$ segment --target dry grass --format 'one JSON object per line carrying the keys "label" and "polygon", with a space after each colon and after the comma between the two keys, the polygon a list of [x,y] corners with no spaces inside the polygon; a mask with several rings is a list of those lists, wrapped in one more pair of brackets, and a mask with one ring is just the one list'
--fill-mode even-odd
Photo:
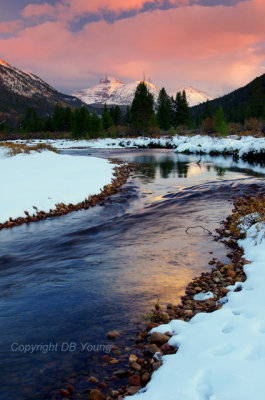
{"label": "dry grass", "polygon": [[1,144],[0,142],[0,147],[4,148],[8,150],[8,156],[14,156],[18,154],[30,154],[30,153],[35,151],[40,153],[41,151],[45,150],[52,151],[56,153],[60,152],[55,148],[53,146],[42,143],[37,144],[32,146],[28,146],[27,144],[16,143],[12,142],[2,142]]}
{"label": "dry grass", "polygon": [[265,196],[262,194],[260,194],[256,197],[249,196],[245,196],[239,199],[235,202],[230,224],[230,230],[233,235],[238,238],[243,237],[239,226],[241,222],[243,217],[251,215],[251,219],[249,221],[252,225],[256,223],[261,221],[265,221]]}

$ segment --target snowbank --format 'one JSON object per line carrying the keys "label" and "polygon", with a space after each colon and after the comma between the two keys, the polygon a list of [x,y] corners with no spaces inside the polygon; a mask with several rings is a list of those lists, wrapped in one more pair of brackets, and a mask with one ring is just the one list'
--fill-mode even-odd
{"label": "snowbank", "polygon": [[[153,374],[150,382],[142,392],[134,396],[134,400],[177,400],[248,400],[252,398],[261,400],[265,398],[265,382],[264,378],[265,362],[265,314],[264,310],[265,298],[265,270],[264,266],[265,252],[265,224],[260,222],[247,229],[247,238],[238,242],[244,249],[246,258],[253,263],[243,266],[248,279],[243,283],[237,283],[229,288],[233,290],[228,293],[226,302],[221,309],[209,314],[199,313],[188,322],[174,320],[153,330],[163,333],[170,331],[173,335],[168,344],[180,347],[176,355],[167,355],[163,357],[163,365]],[[241,291],[233,291],[238,286],[242,287]]]}
{"label": "snowbank", "polygon": [[63,139],[59,140],[39,140],[31,141],[31,143],[47,143],[59,149],[65,149],[75,147],[85,148],[83,147],[99,148],[103,149],[108,148],[128,148],[147,147],[151,144],[155,146],[164,147],[174,147],[176,152],[180,152],[203,153],[208,154],[212,152],[225,153],[233,153],[238,152],[239,158],[251,152],[256,153],[265,153],[265,138],[256,138],[249,136],[239,137],[231,136],[226,138],[222,138],[196,135],[191,137],[177,135],[173,137],[164,137],[156,139],[145,137],[118,139],[113,139],[109,138],[94,140],[67,140]]}
{"label": "snowbank", "polygon": [[90,195],[99,193],[104,186],[111,183],[113,176],[113,172],[114,166],[106,160],[93,157],[71,156],[58,154],[48,151],[44,151],[41,153],[20,154],[12,157],[2,157],[6,154],[6,150],[0,148],[0,182],[1,186],[0,207],[0,222],[3,223],[11,217],[14,219],[22,216],[25,217],[24,211],[28,211],[31,215],[37,211],[32,207],[35,206],[41,211],[49,212],[50,209],[54,209],[57,204],[62,202],[66,204],[72,203],[76,204],[84,200]]}

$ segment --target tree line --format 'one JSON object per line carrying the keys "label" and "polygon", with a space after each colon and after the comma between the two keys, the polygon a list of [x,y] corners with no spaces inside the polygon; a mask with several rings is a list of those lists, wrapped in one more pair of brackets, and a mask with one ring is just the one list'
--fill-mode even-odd
{"label": "tree line", "polygon": [[136,89],[133,101],[130,107],[128,106],[126,112],[122,113],[121,109],[118,105],[108,108],[105,103],[102,115],[98,115],[95,111],[91,112],[84,106],[80,108],[71,109],[70,107],[64,108],[61,104],[56,105],[53,114],[43,118],[39,116],[34,108],[29,107],[20,125],[20,131],[28,133],[33,132],[72,132],[73,138],[86,137],[97,137],[107,135],[114,137],[117,135],[117,127],[127,127],[126,133],[137,133],[146,134],[154,132],[154,128],[158,128],[163,131],[171,131],[175,133],[177,129],[183,128],[188,129],[202,129],[207,132],[217,131],[221,136],[227,135],[229,130],[229,123],[233,122],[241,124],[250,119],[261,119],[265,120],[265,97],[261,83],[257,79],[245,107],[241,107],[239,103],[233,104],[228,110],[223,108],[220,104],[216,107],[212,107],[212,102],[208,100],[200,106],[201,112],[197,115],[191,117],[191,111],[187,99],[185,90],[177,93],[175,98],[169,96],[164,88],[161,89],[158,98],[157,104],[155,104],[153,96],[150,92],[145,82],[140,82]]}

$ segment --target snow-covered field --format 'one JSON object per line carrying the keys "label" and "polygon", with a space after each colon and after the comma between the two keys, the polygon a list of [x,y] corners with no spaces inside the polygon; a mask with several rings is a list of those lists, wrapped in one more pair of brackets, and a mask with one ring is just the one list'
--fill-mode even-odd
{"label": "snow-covered field", "polygon": [[113,172],[114,166],[106,160],[93,157],[89,157],[61,155],[48,151],[44,151],[40,153],[32,152],[29,154],[20,154],[10,157],[6,157],[8,151],[0,147],[0,182],[1,186],[0,207],[0,222],[3,223],[11,217],[14,219],[20,217],[25,217],[24,211],[28,211],[31,215],[37,213],[33,206],[35,206],[41,211],[49,212],[50,209],[54,209],[57,203],[63,203],[67,204],[71,203],[76,204],[84,200],[90,195],[99,193],[104,186],[111,183],[113,176]]}
{"label": "snow-covered field", "polygon": [[119,139],[113,139],[109,138],[93,140],[67,140],[63,139],[59,140],[33,140],[29,143],[43,143],[50,144],[58,149],[65,149],[73,147],[86,147],[106,149],[107,148],[128,148],[147,147],[151,144],[164,147],[172,146],[171,147],[175,148],[175,151],[180,153],[188,151],[192,153],[203,153],[208,154],[212,152],[225,153],[223,152],[230,153],[238,152],[238,156],[240,157],[251,152],[258,153],[265,153],[265,138],[256,138],[249,136],[240,137],[232,136],[226,138],[222,138],[196,135],[191,137],[176,135],[172,137],[164,137],[157,139],[146,137]]}
{"label": "snow-covered field", "polygon": [[[245,252],[245,257],[252,262],[243,267],[248,279],[243,283],[239,282],[229,287],[232,291],[227,294],[227,301],[222,308],[212,313],[200,313],[193,317],[189,323],[181,320],[175,320],[152,330],[163,333],[170,331],[173,335],[168,343],[179,348],[178,352],[174,355],[167,355],[163,357],[163,365],[152,375],[152,379],[143,392],[132,397],[136,400],[244,400],[256,399],[263,400],[265,396],[265,382],[264,378],[265,362],[265,314],[264,310],[265,300],[265,270],[264,266],[265,252],[265,226],[262,222],[254,225],[247,229],[247,238],[238,242]],[[241,291],[233,291],[238,286],[242,287]]]}

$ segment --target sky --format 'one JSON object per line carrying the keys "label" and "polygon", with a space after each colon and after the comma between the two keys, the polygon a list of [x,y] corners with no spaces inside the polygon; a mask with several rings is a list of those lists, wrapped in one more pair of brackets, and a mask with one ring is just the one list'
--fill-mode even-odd
{"label": "sky", "polygon": [[69,94],[76,89],[87,88],[97,83],[101,77],[106,75],[117,77],[127,82],[133,80],[141,80],[144,75],[159,87],[165,86],[168,93],[182,85],[190,85],[211,95],[216,96],[226,93],[246,84],[257,76],[265,73],[265,0],[71,0],[56,0],[38,1],[14,0],[0,3],[0,58],[21,69],[35,73],[57,89]]}

